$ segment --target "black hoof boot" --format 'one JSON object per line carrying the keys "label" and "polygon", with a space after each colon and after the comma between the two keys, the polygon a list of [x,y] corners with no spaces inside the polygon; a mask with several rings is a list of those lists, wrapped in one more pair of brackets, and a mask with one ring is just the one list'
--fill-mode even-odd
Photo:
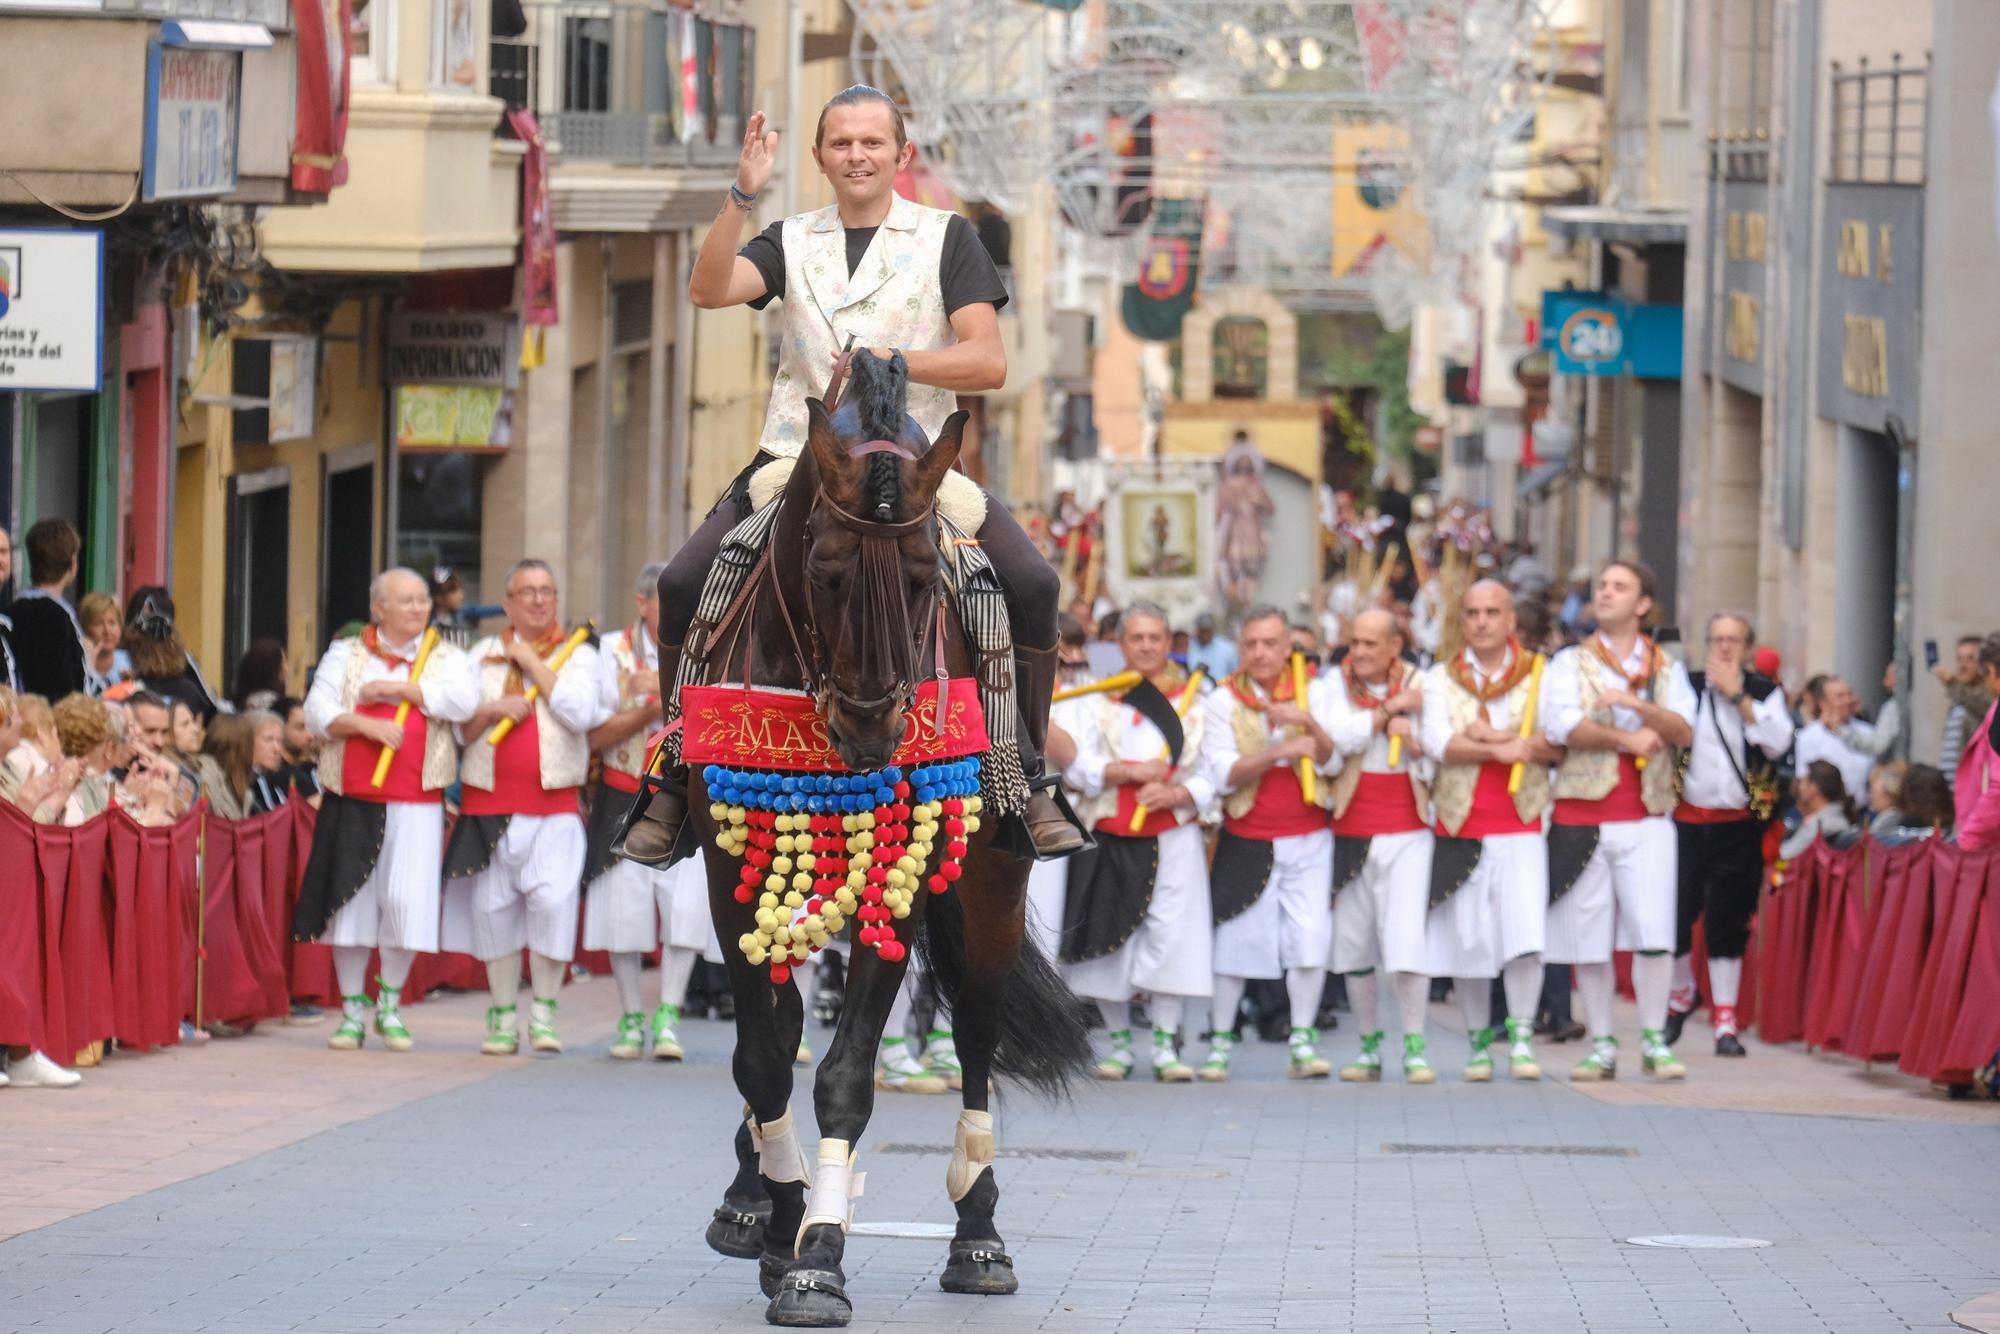
{"label": "black hoof boot", "polygon": [[844,1289],[844,1274],[837,1269],[799,1268],[784,1274],[778,1284],[766,1312],[767,1324],[786,1327],[829,1328],[848,1326],[852,1316],[852,1306]]}
{"label": "black hoof boot", "polygon": [[948,1262],[941,1276],[940,1285],[944,1292],[969,1295],[1006,1295],[1016,1293],[1019,1285],[1013,1270],[1013,1262],[996,1238],[983,1240],[954,1240],[951,1245]]}
{"label": "black hoof boot", "polygon": [[786,1273],[794,1262],[792,1257],[779,1253],[760,1252],[758,1258],[760,1290],[768,1298],[776,1296]]}
{"label": "black hoof boot", "polygon": [[717,1208],[705,1234],[706,1243],[719,1254],[740,1259],[757,1259],[762,1255],[765,1232],[773,1209],[768,1200],[740,1205],[726,1203]]}

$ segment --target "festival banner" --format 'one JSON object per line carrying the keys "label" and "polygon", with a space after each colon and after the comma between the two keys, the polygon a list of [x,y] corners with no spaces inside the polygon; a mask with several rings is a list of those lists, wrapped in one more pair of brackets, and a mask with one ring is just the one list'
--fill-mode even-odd
{"label": "festival banner", "polygon": [[348,164],[343,152],[349,113],[349,74],[351,62],[351,8],[349,0],[292,0],[294,38],[297,48],[297,110],[290,179],[295,190],[324,194],[348,180]]}
{"label": "festival banner", "polygon": [[1200,269],[1205,203],[1203,199],[1167,199],[1158,201],[1153,228],[1141,257],[1138,281],[1123,288],[1122,319],[1134,337],[1151,341],[1167,341],[1179,336],[1185,316],[1194,304]]}
{"label": "festival banner", "polygon": [[511,108],[506,112],[510,126],[527,150],[523,164],[522,277],[522,320],[527,327],[552,326],[558,322],[556,251],[557,238],[549,192],[549,163],[545,140],[533,111],[525,108]]}
{"label": "festival banner", "polygon": [[[819,714],[814,698],[799,692],[719,685],[683,687],[683,755],[690,764],[716,763],[829,774],[849,772],[831,746],[825,719]],[[916,704],[906,713],[904,739],[892,762],[900,766],[983,753],[990,746],[975,679],[950,678],[941,717],[936,682],[927,681],[918,686]]]}
{"label": "festival banner", "polygon": [[1409,135],[1403,127],[1384,124],[1338,124],[1333,131],[1332,266],[1335,279],[1345,277],[1383,244],[1391,246],[1420,267],[1428,257],[1428,238],[1415,194],[1408,184],[1411,174]]}

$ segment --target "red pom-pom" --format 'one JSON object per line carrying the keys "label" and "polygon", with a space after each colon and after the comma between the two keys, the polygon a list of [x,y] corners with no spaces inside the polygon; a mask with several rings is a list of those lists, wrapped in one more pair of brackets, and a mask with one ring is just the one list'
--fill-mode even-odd
{"label": "red pom-pom", "polygon": [[822,912],[824,907],[823,901],[819,897],[815,896],[808,899],[806,906],[806,911],[810,913],[817,914]]}
{"label": "red pom-pom", "polygon": [[879,934],[877,928],[870,926],[866,926],[859,931],[857,937],[860,944],[865,947],[871,947],[875,945]]}
{"label": "red pom-pom", "polygon": [[774,964],[771,968],[771,979],[774,984],[781,985],[789,981],[791,974],[791,968],[785,964]]}
{"label": "red pom-pom", "polygon": [[893,790],[897,800],[907,801],[911,794],[912,790],[911,784],[906,780],[895,784]]}
{"label": "red pom-pom", "polygon": [[948,798],[942,804],[943,813],[949,816],[958,816],[963,814],[964,808],[964,801],[959,798]]}
{"label": "red pom-pom", "polygon": [[969,844],[961,838],[947,843],[947,854],[954,859],[962,859],[967,855]]}
{"label": "red pom-pom", "polygon": [[877,886],[886,884],[886,878],[889,867],[879,864],[869,866],[866,875],[868,883]]}
{"label": "red pom-pom", "polygon": [[754,885],[762,879],[761,873],[754,865],[746,865],[739,871],[739,879],[743,885]]}
{"label": "red pom-pom", "polygon": [[954,861],[947,861],[940,869],[940,873],[949,881],[955,882],[962,876],[963,866]]}
{"label": "red pom-pom", "polygon": [[958,818],[950,818],[945,823],[945,829],[948,836],[958,837],[963,836],[966,831],[964,820]]}
{"label": "red pom-pom", "polygon": [[[910,814],[910,808],[906,801],[900,801],[891,808],[892,818],[899,823],[909,820]],[[899,785],[898,797],[907,795],[902,789],[907,787],[907,784]]]}
{"label": "red pom-pom", "polygon": [[753,889],[748,884],[737,886],[734,892],[735,900],[742,904],[749,904],[755,896]]}
{"label": "red pom-pom", "polygon": [[901,962],[906,954],[906,947],[900,942],[892,939],[878,948],[881,959],[891,963]]}
{"label": "red pom-pom", "polygon": [[928,887],[933,894],[941,894],[947,891],[949,880],[941,873],[935,873],[928,878]]}

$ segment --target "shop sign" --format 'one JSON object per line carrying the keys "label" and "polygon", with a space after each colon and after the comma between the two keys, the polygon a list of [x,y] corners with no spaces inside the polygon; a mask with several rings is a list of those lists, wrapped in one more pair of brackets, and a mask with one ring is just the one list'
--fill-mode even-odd
{"label": "shop sign", "polygon": [[1615,294],[1561,290],[1543,292],[1542,345],[1554,352],[1555,372],[1568,375],[1595,376],[1629,375],[1639,378],[1677,379],[1682,371],[1682,308],[1677,305],[1637,305]]}
{"label": "shop sign", "polygon": [[1828,185],[1825,194],[1822,268],[1819,275],[1818,370],[1818,409],[1825,418],[1869,430],[1884,431],[1893,415],[1911,437],[1919,434],[1921,326],[1919,248],[1923,230],[1923,193],[1920,186]]}
{"label": "shop sign", "polygon": [[1720,311],[1723,325],[1718,372],[1724,382],[1756,394],[1763,394],[1764,309],[1769,251],[1770,187],[1763,181],[1729,181],[1722,185],[1719,217],[1721,266],[1723,291]]}
{"label": "shop sign", "polygon": [[238,183],[237,145],[241,94],[241,52],[168,45],[157,39],[150,44],[146,92],[142,193],[146,200],[211,197],[233,193]]}
{"label": "shop sign", "polygon": [[511,441],[511,392],[498,386],[421,384],[398,386],[394,391],[396,445],[400,450],[503,450]]}
{"label": "shop sign", "polygon": [[95,392],[101,387],[103,324],[103,252],[101,232],[65,229],[0,229],[0,391],[51,390]]}
{"label": "shop sign", "polygon": [[392,313],[389,329],[387,379],[391,385],[446,385],[514,387],[519,379],[519,327],[515,316],[505,312],[471,312],[461,313],[402,310]]}

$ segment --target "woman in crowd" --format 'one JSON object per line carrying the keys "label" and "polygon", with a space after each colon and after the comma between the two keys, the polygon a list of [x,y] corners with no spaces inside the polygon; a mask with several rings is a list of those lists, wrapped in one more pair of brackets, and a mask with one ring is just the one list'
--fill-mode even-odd
{"label": "woman in crowd", "polygon": [[1857,839],[1856,816],[1838,767],[1826,760],[1816,760],[1794,782],[1794,796],[1801,818],[1799,826],[1781,842],[1780,855],[1787,860],[1799,857],[1822,835],[1834,847],[1847,847]]}
{"label": "woman in crowd", "polygon": [[1905,823],[1902,807],[1906,776],[1910,767],[1905,761],[1895,760],[1878,765],[1870,774],[1868,800],[1870,834],[1880,840]]}
{"label": "woman in crowd", "polygon": [[110,808],[114,781],[111,776],[118,740],[109,709],[103,702],[83,694],[73,694],[58,702],[51,713],[65,761],[78,765],[77,779],[65,802],[61,822],[70,826],[79,825]]}
{"label": "woman in crowd", "polygon": [[250,814],[262,814],[286,804],[290,795],[290,781],[283,744],[285,724],[276,713],[259,710],[245,714],[252,727],[252,774],[249,795]]}
{"label": "woman in crowd", "polygon": [[78,620],[86,635],[86,669],[91,695],[101,695],[109,688],[125,681],[133,675],[130,655],[122,648],[123,618],[115,600],[103,592],[92,592],[83,596],[78,607]]}
{"label": "woman in crowd", "polygon": [[235,679],[235,689],[232,699],[238,711],[271,710],[285,691],[289,674],[287,653],[281,641],[266,636],[253,641],[240,660]]}
{"label": "woman in crowd", "polygon": [[1954,818],[1954,796],[1950,780],[1936,767],[1923,764],[1911,764],[1903,775],[1896,826],[1888,829],[1872,827],[1873,836],[1885,847],[1894,847],[1950,832]]}
{"label": "woman in crowd", "polygon": [[216,713],[217,703],[173,622],[174,604],[166,589],[155,586],[137,590],[128,601],[126,621],[129,632],[126,641],[134,676],[150,689],[168,698],[186,700],[204,720]]}
{"label": "woman in crowd", "polygon": [[[201,741],[201,751],[194,759],[194,764],[213,813],[222,820],[241,820],[251,814],[251,791],[254,779],[255,724],[249,715],[219,713],[206,729]],[[182,707],[176,706],[177,722]]]}

